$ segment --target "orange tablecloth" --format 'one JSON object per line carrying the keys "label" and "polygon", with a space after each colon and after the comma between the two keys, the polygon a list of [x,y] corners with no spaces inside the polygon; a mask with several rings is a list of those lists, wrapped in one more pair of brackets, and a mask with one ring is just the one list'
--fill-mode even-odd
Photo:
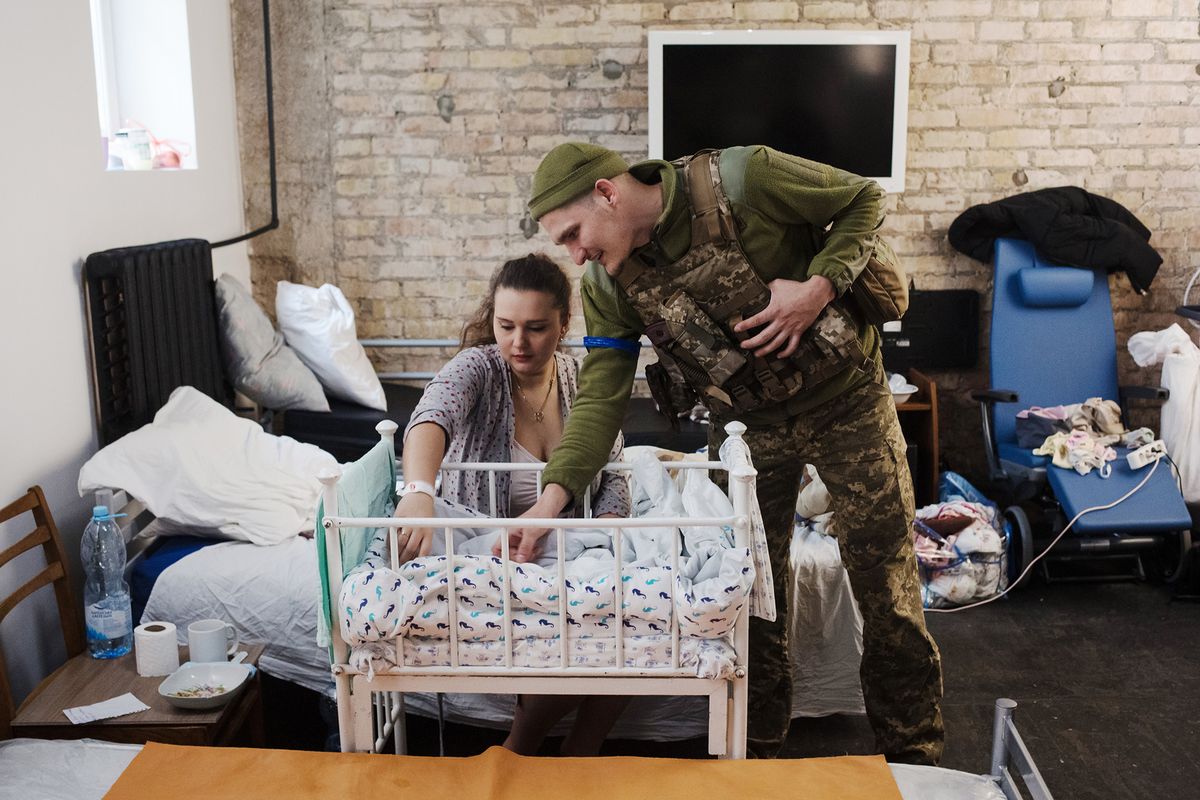
{"label": "orange tablecloth", "polygon": [[595,758],[537,758],[517,756],[498,746],[470,758],[396,756],[231,748],[210,748],[149,743],[130,764],[105,797],[113,800],[228,798],[298,800],[346,797],[430,798],[518,800],[574,800],[638,798],[648,800],[682,800],[756,798],[802,798],[806,800],[902,800],[885,760],[881,756],[733,761],[617,757]]}

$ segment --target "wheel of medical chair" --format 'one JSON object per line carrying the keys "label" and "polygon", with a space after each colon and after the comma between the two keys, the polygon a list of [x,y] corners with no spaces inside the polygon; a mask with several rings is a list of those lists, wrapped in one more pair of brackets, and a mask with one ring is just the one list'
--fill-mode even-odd
{"label": "wheel of medical chair", "polygon": [[1155,584],[1172,583],[1178,580],[1183,571],[1188,553],[1192,546],[1192,538],[1190,529],[1165,535],[1161,543],[1156,547],[1141,553],[1143,570],[1148,581]]}
{"label": "wheel of medical chair", "polygon": [[1010,587],[1015,588],[1026,583],[1029,579],[1029,575],[1018,581],[1018,577],[1025,571],[1034,556],[1032,530],[1029,519],[1024,509],[1019,506],[1013,505],[1004,508],[1002,513],[1009,532],[1010,539],[1008,555],[1008,579]]}

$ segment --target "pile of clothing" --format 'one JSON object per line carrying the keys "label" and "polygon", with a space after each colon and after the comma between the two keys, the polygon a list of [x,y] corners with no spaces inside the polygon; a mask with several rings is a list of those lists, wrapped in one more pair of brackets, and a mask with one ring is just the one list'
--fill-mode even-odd
{"label": "pile of clothing", "polygon": [[1075,470],[1083,476],[1096,469],[1102,477],[1108,477],[1111,469],[1108,463],[1116,459],[1117,455],[1112,446],[1118,443],[1131,450],[1154,441],[1155,434],[1149,427],[1128,431],[1123,424],[1119,405],[1115,401],[1090,398],[1082,403],[1049,407],[1033,407],[1017,412],[1016,429],[1018,446],[1032,449],[1033,454],[1050,456],[1054,466]]}
{"label": "pile of clothing", "polygon": [[953,472],[942,474],[939,495],[941,502],[918,508],[914,522],[913,539],[919,567],[924,607],[940,608],[976,602],[996,595],[1007,587],[1007,556],[1009,536],[1004,527],[997,507],[961,476]]}

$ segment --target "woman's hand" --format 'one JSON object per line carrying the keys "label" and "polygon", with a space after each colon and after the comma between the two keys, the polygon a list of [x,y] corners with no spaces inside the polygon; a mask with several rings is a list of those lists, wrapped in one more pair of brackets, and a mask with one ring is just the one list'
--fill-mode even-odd
{"label": "woman's hand", "polygon": [[[541,540],[552,529],[548,528],[526,527],[509,529],[508,534],[510,559],[517,562],[532,561],[538,551]],[[545,486],[541,495],[532,507],[520,517],[549,519],[558,517],[571,498],[570,494],[561,486],[551,482]],[[492,553],[498,558],[502,555],[502,542],[498,539]]]}
{"label": "woman's hand", "polygon": [[[398,563],[402,564],[415,558],[428,555],[432,550],[433,529],[425,527],[414,527],[406,526],[398,530],[397,537]],[[430,518],[434,516],[434,499],[423,492],[410,492],[399,500],[393,516],[397,518]]]}

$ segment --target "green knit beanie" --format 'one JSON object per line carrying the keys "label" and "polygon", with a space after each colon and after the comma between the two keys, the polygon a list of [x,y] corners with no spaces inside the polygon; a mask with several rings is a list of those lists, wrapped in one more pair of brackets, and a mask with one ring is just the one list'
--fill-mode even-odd
{"label": "green knit beanie", "polygon": [[534,174],[532,184],[532,197],[528,204],[529,215],[536,221],[545,214],[564,205],[591,190],[598,179],[610,179],[629,170],[628,166],[620,155],[601,146],[579,142],[559,144],[544,157]]}

